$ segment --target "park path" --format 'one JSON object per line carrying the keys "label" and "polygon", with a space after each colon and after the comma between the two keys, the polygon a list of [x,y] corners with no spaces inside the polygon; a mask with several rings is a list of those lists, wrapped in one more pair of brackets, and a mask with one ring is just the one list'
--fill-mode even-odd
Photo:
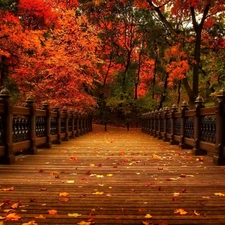
{"label": "park path", "polygon": [[102,126],[94,125],[92,132],[58,145],[54,145],[52,149],[40,149],[37,155],[29,156],[17,156],[16,163],[12,165],[0,165],[0,225],[37,225],[77,224],[81,225],[124,224],[134,225],[143,224],[147,225],[198,224],[225,225],[225,167],[212,165],[212,158],[208,156],[202,157],[192,155],[190,150],[183,150],[143,133],[138,129],[132,129],[126,132],[126,129],[109,127],[107,133]]}

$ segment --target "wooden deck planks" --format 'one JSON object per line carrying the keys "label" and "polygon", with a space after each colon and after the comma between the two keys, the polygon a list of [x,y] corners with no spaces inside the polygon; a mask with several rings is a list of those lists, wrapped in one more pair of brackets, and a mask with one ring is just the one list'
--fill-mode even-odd
{"label": "wooden deck planks", "polygon": [[[15,165],[0,165],[0,204],[5,202],[0,211],[0,216],[5,217],[8,213],[3,211],[9,209],[16,203],[20,205],[13,210],[22,218],[15,221],[0,220],[0,224],[9,225],[27,223],[34,220],[36,224],[94,224],[158,224],[180,224],[225,225],[225,188],[225,166],[213,166],[211,157],[193,156],[191,150],[182,150],[140,132],[138,129],[133,129],[128,132],[124,129],[116,128],[110,128],[106,133],[101,126],[94,126],[94,132],[85,135],[60,145],[56,145],[51,149],[40,149],[37,155],[31,156],[18,156]],[[173,212],[181,208],[188,213],[183,215]],[[48,215],[48,210],[57,210],[57,215]],[[67,197],[58,196],[64,192],[68,193]],[[45,218],[35,218],[41,215]],[[11,186],[13,190],[7,191]],[[67,215],[79,215],[76,217]]]}

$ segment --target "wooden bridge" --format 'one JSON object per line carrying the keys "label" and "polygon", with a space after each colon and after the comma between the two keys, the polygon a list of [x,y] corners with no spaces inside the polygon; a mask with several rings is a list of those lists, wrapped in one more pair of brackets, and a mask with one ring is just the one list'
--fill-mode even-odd
{"label": "wooden bridge", "polygon": [[64,142],[60,145],[56,144],[50,149],[38,149],[36,155],[19,155],[15,157],[15,162],[11,165],[0,165],[0,225],[7,225],[36,224],[40,225],[93,224],[127,224],[131,225],[146,224],[165,225],[180,224],[225,225],[225,167],[214,165],[212,156],[194,156],[191,150],[184,150],[167,142],[160,141],[142,132],[138,129],[124,130],[126,129],[109,127],[106,133],[103,127],[94,125],[93,131],[77,138]]}

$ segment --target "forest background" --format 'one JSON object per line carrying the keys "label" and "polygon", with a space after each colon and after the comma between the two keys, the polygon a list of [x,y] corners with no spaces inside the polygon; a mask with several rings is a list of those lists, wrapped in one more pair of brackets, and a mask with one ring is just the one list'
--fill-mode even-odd
{"label": "forest background", "polygon": [[11,92],[13,103],[21,105],[29,95],[35,96],[36,104],[41,105],[46,100],[53,106],[57,104],[71,108],[78,112],[93,112],[97,122],[119,124],[136,121],[141,113],[176,104],[178,108],[184,99],[188,102],[190,108],[194,107],[195,98],[199,95],[204,98],[206,105],[214,104],[215,97],[220,89],[224,87],[225,79],[225,0],[219,0],[87,0],[0,0],[0,89],[6,88]]}

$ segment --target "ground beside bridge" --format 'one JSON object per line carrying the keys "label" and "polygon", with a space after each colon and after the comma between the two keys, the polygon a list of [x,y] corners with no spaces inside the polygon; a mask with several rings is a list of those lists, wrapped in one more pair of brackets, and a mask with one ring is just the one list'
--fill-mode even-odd
{"label": "ground beside bridge", "polygon": [[78,224],[83,225],[94,224],[98,225],[109,224],[125,224],[134,225],[143,224],[147,225],[198,224],[225,225],[225,167],[213,165],[211,156],[193,156],[190,150],[183,150],[143,133],[138,129],[133,129],[129,131],[125,129],[108,127],[108,131],[104,132],[104,127],[95,125],[92,133],[64,142],[60,145],[54,145],[52,149],[40,149],[37,155],[31,156],[18,156],[14,165],[0,165],[0,225],[36,225]]}

